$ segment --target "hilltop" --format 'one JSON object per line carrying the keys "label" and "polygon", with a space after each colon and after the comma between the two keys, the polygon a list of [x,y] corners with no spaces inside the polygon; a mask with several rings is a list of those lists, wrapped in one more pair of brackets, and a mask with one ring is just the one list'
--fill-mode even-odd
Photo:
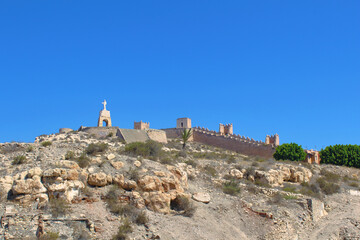
{"label": "hilltop", "polygon": [[117,235],[119,240],[126,236],[130,239],[313,239],[360,239],[360,212],[359,169],[328,165],[309,164],[304,162],[276,161],[271,158],[249,156],[196,142],[189,142],[183,151],[181,142],[177,139],[170,140],[166,143],[153,142],[125,144],[121,139],[110,134],[100,138],[83,131],[72,131],[65,133],[39,136],[34,143],[6,143],[0,144],[1,227],[0,236],[6,239],[53,239],[111,239]]}

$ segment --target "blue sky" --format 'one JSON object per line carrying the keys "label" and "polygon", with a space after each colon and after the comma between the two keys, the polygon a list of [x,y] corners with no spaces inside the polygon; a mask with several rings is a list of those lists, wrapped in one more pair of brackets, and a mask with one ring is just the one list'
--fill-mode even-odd
{"label": "blue sky", "polygon": [[134,120],[149,121],[152,128],[174,127],[177,117],[191,117],[194,126],[203,126],[213,130],[218,129],[218,123],[234,123],[234,133],[251,137],[257,140],[264,140],[266,134],[279,133],[281,142],[296,142],[307,148],[320,148],[334,144],[359,144],[360,134],[360,0],[340,1],[280,1],[139,1],[0,1],[0,70],[1,92],[0,142],[13,141],[32,142],[37,135],[57,132],[62,126],[76,129],[82,126],[95,126],[103,99],[108,100],[108,108],[111,112],[113,125],[132,129]]}

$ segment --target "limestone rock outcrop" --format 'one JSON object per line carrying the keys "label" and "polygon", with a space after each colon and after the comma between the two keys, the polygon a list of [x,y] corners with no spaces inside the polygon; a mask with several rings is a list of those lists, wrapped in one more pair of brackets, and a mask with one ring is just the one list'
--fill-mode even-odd
{"label": "limestone rock outcrop", "polygon": [[265,171],[255,170],[254,179],[254,180],[258,179],[267,183],[273,186],[278,186],[283,184],[283,182],[292,182],[296,183],[309,182],[312,176],[312,172],[308,169],[304,167],[289,165],[281,164],[277,164],[276,167],[278,168]]}

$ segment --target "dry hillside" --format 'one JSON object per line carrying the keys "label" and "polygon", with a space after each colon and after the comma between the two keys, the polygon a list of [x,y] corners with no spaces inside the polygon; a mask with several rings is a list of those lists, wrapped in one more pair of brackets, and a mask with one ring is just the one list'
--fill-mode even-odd
{"label": "dry hillside", "polygon": [[126,145],[111,135],[103,139],[97,139],[84,132],[73,132],[65,134],[47,135],[39,137],[35,143],[0,143],[0,214],[1,218],[0,239],[189,239],[227,239],[360,239],[360,212],[359,169],[326,165],[312,165],[252,157],[196,143],[189,143],[184,151],[180,141],[171,141],[164,146],[154,142]]}

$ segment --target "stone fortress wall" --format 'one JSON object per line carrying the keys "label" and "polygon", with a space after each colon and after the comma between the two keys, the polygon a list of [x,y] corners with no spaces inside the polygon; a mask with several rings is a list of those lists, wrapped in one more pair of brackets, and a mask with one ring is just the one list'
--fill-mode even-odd
{"label": "stone fortress wall", "polygon": [[193,127],[193,141],[194,141],[226,149],[238,152],[246,155],[259,156],[266,158],[271,158],[275,151],[276,146],[272,144],[266,144],[261,141],[256,141],[247,137],[242,136],[234,134],[225,134],[218,132],[199,127]]}
{"label": "stone fortress wall", "polygon": [[279,145],[279,136],[276,134],[272,136],[266,136],[266,142],[256,141],[247,137],[242,136],[233,134],[233,124],[219,124],[219,132],[208,130],[210,129],[199,127],[191,127],[191,118],[178,118],[176,128],[161,129],[166,132],[167,138],[181,138],[181,135],[184,129],[192,129],[193,133],[189,141],[194,141],[230,150],[245,154],[245,155],[262,156],[260,157],[270,158],[272,157],[276,147]]}

